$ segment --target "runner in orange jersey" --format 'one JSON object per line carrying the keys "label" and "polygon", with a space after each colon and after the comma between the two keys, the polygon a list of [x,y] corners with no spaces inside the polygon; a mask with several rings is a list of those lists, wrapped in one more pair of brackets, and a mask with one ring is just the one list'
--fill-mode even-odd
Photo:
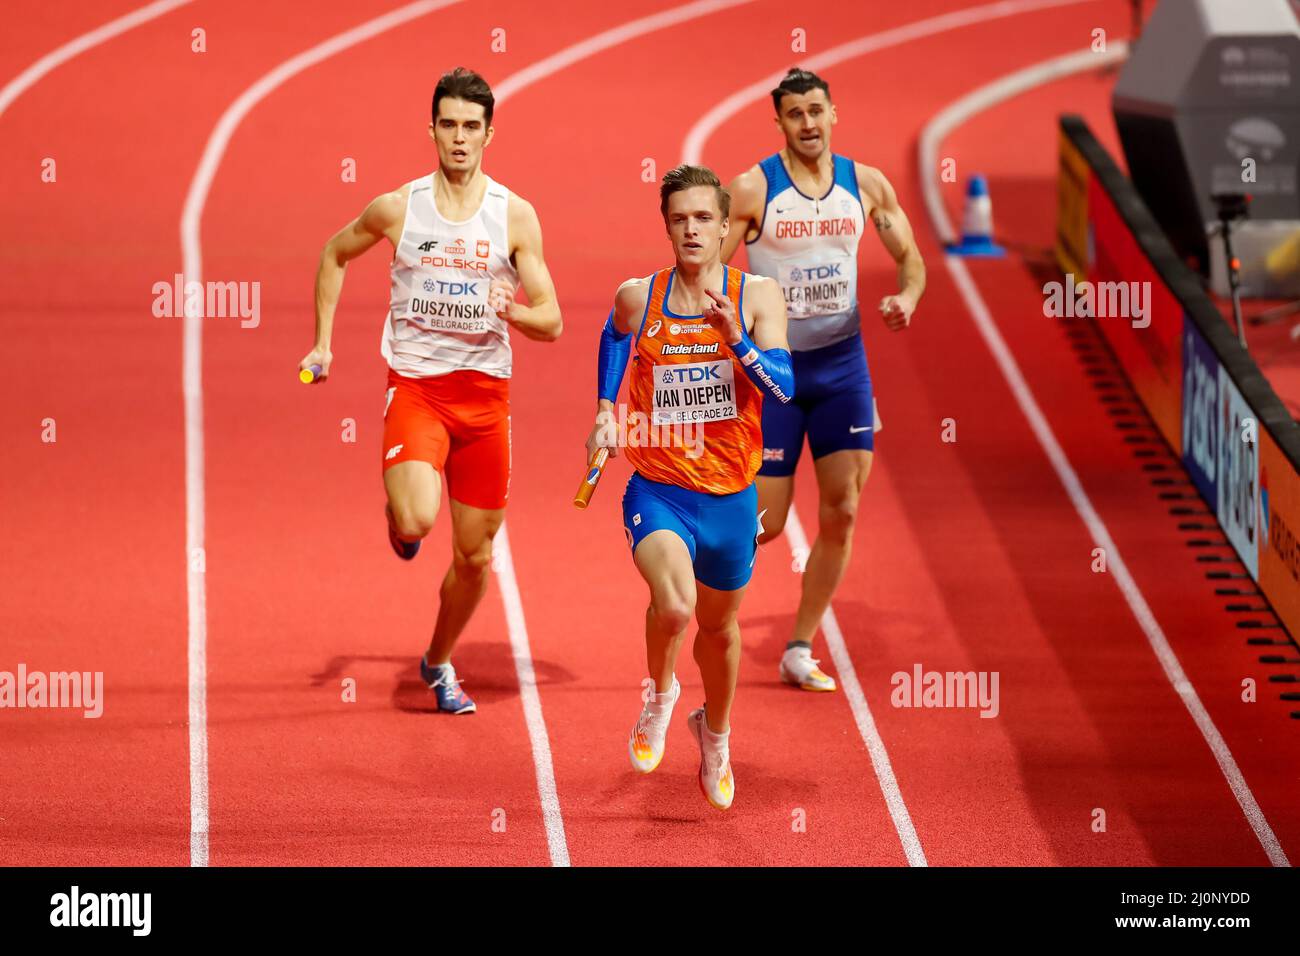
{"label": "runner in orange jersey", "polygon": [[700,427],[704,441],[698,444],[628,440],[628,456],[635,469],[623,499],[624,524],[636,565],[651,590],[645,630],[649,673],[655,684],[629,739],[629,756],[636,770],[648,773],[659,765],[671,712],[682,690],[673,669],[692,616],[698,623],[693,652],[704,682],[705,705],[689,715],[690,727],[701,747],[700,785],[711,805],[726,810],[734,799],[735,783],[729,760],[729,720],[740,656],[740,636],[736,616],[753,567],[761,524],[754,481],[762,459],[761,409],[765,402],[789,402],[795,391],[786,336],[785,306],[779,283],[725,266],[720,259],[721,244],[728,231],[729,196],[710,169],[682,165],[666,174],[661,185],[661,209],[676,258],[676,266],[622,284],[601,336],[597,422],[588,441],[589,458],[601,446],[617,453],[612,409],[631,352],[630,417],[648,421],[650,429]]}

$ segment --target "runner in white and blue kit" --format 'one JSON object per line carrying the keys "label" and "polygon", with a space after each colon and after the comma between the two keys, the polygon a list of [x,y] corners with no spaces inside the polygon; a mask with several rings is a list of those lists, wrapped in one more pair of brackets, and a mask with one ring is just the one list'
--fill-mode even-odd
{"label": "runner in white and blue kit", "polygon": [[760,543],[778,536],[784,528],[793,493],[794,475],[806,435],[818,481],[820,501],[818,535],[806,562],[796,623],[779,668],[782,680],[810,691],[833,691],[836,683],[811,656],[814,635],[848,564],[859,499],[871,467],[875,433],[880,429],[860,326],[857,272],[858,245],[868,218],[897,265],[898,293],[882,297],[879,307],[886,326],[895,332],[907,327],[925,287],[925,269],[909,223],[888,180],[879,170],[831,153],[830,134],[837,119],[827,83],[813,73],[792,68],[771,95],[786,146],[736,178],[727,188],[731,196],[730,230],[722,246],[722,261],[729,261],[744,239],[751,273],[777,278],[785,296],[796,389],[793,402],[763,404],[763,463],[757,479],[759,512],[766,511]]}

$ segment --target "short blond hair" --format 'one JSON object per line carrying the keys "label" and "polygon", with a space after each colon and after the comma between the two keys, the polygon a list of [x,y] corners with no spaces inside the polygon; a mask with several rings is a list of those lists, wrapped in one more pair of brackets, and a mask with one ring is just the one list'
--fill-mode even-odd
{"label": "short blond hair", "polygon": [[669,199],[672,194],[691,188],[702,186],[714,188],[717,200],[723,220],[729,218],[730,196],[715,173],[707,167],[687,164],[681,164],[666,173],[662,179],[660,191],[661,197],[661,213],[665,218]]}

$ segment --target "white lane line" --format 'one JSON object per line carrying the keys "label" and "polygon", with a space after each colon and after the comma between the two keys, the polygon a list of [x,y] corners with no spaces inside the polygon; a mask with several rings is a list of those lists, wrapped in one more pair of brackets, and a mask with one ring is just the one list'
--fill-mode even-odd
{"label": "white lane line", "polygon": [[[245,91],[222,116],[208,142],[188,194],[181,224],[185,281],[201,281],[201,217],[212,182],[231,137],[248,112],[278,86],[301,71],[360,42],[458,0],[429,0],[404,6],[337,36],[285,62]],[[498,535],[502,555],[502,591],[530,737],[552,864],[559,866],[570,864],[548,740],[528,642],[522,607],[504,521]],[[205,594],[202,575],[190,574],[191,840],[191,865],[208,864],[208,795],[206,713],[206,633]],[[638,19],[598,34],[507,77],[494,91],[497,105],[532,84],[594,54],[641,35],[752,0],[704,0]],[[185,315],[184,372],[186,407],[187,463],[187,555],[203,545],[203,454],[202,435],[201,328],[199,316]]]}
{"label": "white lane line", "polygon": [[[1291,866],[1224,740],[1198,696],[1102,520],[1089,499],[991,315],[964,262],[957,256],[945,256],[945,261],[979,331],[1071,501],[1097,545],[1105,549],[1108,567],[1176,693],[1185,705],[1214,756],[1245,817],[1273,866]],[[1069,74],[1101,67],[1123,55],[1120,51],[1108,57],[1088,51],[1054,59],[1010,75],[968,94],[938,115],[922,133],[919,150],[920,179],[937,193],[937,156],[942,137],[983,109],[1036,86]],[[937,232],[953,234],[941,201],[927,202]]]}
{"label": "white lane line", "polygon": [[[186,565],[187,569],[190,780],[190,845],[192,866],[207,866],[209,861],[209,790],[206,683],[206,590],[203,403],[202,380],[202,319],[197,310],[186,310],[183,326],[183,382],[186,458]],[[222,115],[209,138],[187,194],[180,225],[185,282],[202,282],[201,218],[211,185],[233,133],[252,108],[274,89],[298,73],[346,49],[401,24],[453,3],[458,0],[423,0],[395,10],[342,33],[282,63],[243,92]]]}
{"label": "white lane line", "polygon": [[[855,722],[869,754],[889,811],[910,866],[926,866],[926,859],[890,763],[886,749],[857,680],[850,655],[833,612],[833,604],[829,604],[820,624],[841,674]],[[842,62],[902,44],[995,19],[1092,0],[1003,0],[999,2],[966,9],[917,21],[840,44],[803,61],[801,65],[811,71],[823,70]],[[781,71],[767,76],[735,92],[703,115],[690,129],[683,143],[683,162],[700,164],[708,139],[726,121],[750,103],[768,95],[785,74]],[[809,547],[793,501],[786,520],[787,539],[793,554]]]}
{"label": "white lane line", "polygon": [[[24,93],[54,69],[81,54],[157,17],[188,4],[194,0],[158,0],[81,35],[46,54],[0,89],[0,117]],[[205,837],[201,846],[202,859],[206,864],[207,774],[206,715],[205,699],[201,699],[196,713],[194,687],[197,663],[200,682],[205,670],[201,644],[197,662],[194,653],[194,621],[198,619],[201,634],[205,627],[205,596],[201,586],[196,593],[192,583],[188,587],[187,599],[190,624],[190,651],[188,663],[191,788],[191,861],[195,856],[194,823],[195,792],[194,787],[195,772],[198,767],[202,783],[201,792],[202,820]],[[189,493],[190,440],[187,427],[186,455],[187,459],[187,581],[193,578],[195,563],[204,561],[201,552],[196,553],[191,545],[194,513]],[[198,512],[198,542],[202,542],[202,507]],[[200,470],[198,481],[200,496],[202,491],[202,475]],[[195,736],[196,716],[200,737]],[[201,436],[199,451],[201,462]]]}
{"label": "white lane line", "polygon": [[4,113],[22,94],[47,74],[70,59],[125,32],[181,6],[191,3],[194,0],[158,0],[79,36],[44,55],[3,87],[0,91],[0,116]]}
{"label": "white lane line", "polygon": [[595,54],[643,35],[693,19],[733,7],[754,2],[754,0],[698,0],[698,1],[633,20],[594,35],[524,68],[508,77],[493,89],[498,108],[504,99],[519,92],[534,83]]}
{"label": "white lane line", "polygon": [[[927,861],[893,771],[886,748],[876,726],[864,693],[857,678],[853,662],[832,607],[828,606],[821,619],[821,627],[838,672],[837,676],[849,703],[861,737],[865,743],[891,817],[910,866],[928,866]],[[810,550],[806,536],[793,505],[786,519],[785,532],[793,553],[808,554]]]}
{"label": "white lane line", "polygon": [[552,866],[570,866],[570,861],[547,730],[534,668],[521,597],[518,587],[506,525],[503,521],[493,541],[493,557],[508,625],[510,639],[533,756],[538,789]]}

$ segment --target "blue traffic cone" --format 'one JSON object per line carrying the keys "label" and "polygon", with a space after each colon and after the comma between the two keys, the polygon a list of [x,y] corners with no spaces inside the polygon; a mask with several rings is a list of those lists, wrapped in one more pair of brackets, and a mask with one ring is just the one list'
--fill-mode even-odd
{"label": "blue traffic cone", "polygon": [[975,174],[969,180],[962,224],[961,242],[948,245],[947,250],[951,254],[970,257],[1004,257],[1005,250],[993,242],[993,229],[992,206],[986,178],[981,174]]}

